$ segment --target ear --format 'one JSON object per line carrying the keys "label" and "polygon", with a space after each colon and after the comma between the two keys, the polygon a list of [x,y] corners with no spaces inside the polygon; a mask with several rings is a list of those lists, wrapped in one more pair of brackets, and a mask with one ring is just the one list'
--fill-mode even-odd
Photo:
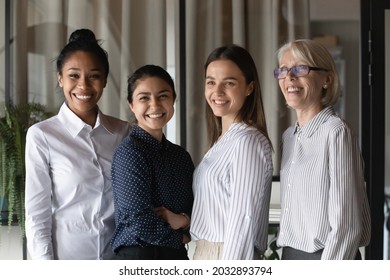
{"label": "ear", "polygon": [[61,88],[63,87],[63,79],[61,74],[59,73],[57,73],[57,79],[58,83]]}
{"label": "ear", "polygon": [[330,83],[331,85],[334,79],[334,73],[330,73],[326,75],[326,79],[324,84],[330,85]]}
{"label": "ear", "polygon": [[105,88],[107,84],[107,79],[106,77],[103,88]]}
{"label": "ear", "polygon": [[131,111],[134,113],[133,106],[133,104],[132,103],[128,103],[128,105]]}
{"label": "ear", "polygon": [[248,96],[253,92],[254,88],[254,81],[252,81],[249,85],[247,90],[247,94],[246,95]]}

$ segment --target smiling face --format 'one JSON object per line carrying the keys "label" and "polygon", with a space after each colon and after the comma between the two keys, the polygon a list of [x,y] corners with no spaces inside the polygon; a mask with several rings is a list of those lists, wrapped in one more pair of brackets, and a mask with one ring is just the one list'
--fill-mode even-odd
{"label": "smiling face", "polygon": [[73,112],[86,122],[91,124],[91,119],[93,124],[96,119],[97,111],[97,103],[102,96],[103,90],[106,85],[106,80],[104,70],[102,64],[98,62],[94,55],[90,53],[82,51],[77,51],[69,55],[62,68],[60,73],[58,73],[58,79],[59,85],[63,88],[63,92],[68,106]]}
{"label": "smiling face", "polygon": [[174,103],[173,90],[169,84],[162,79],[157,77],[145,77],[137,81],[132,97],[132,102],[128,104],[130,108],[135,115],[138,125],[159,141],[161,141],[163,132],[162,131],[163,128],[172,117],[174,113]]}
{"label": "smiling face", "polygon": [[[298,115],[303,114],[313,116],[324,108],[321,102],[324,86],[329,84],[330,80],[330,76],[325,71],[316,71],[312,70],[305,76],[297,77],[290,71],[285,79],[279,79],[279,86],[285,98],[287,105],[296,110]],[[307,63],[295,58],[289,49],[282,56],[279,62],[279,67],[284,67],[291,68],[292,66],[303,65],[307,65]]]}
{"label": "smiling face", "polygon": [[219,60],[215,60],[208,65],[206,70],[205,91],[205,97],[215,116],[221,117],[223,126],[227,126],[236,121],[241,121],[237,118],[239,112],[243,105],[248,95],[253,91],[253,83],[247,84],[244,76],[241,70],[234,62],[224,59]]}

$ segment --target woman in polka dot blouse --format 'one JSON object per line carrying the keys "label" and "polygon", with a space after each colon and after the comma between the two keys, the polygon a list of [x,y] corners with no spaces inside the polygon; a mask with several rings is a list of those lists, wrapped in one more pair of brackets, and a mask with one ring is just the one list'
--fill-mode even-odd
{"label": "woman in polka dot blouse", "polygon": [[116,229],[110,245],[115,253],[115,259],[141,259],[145,260],[156,259],[188,259],[187,251],[184,245],[190,241],[189,231],[190,219],[193,204],[192,181],[194,165],[188,152],[181,147],[172,143],[166,139],[163,133],[163,128],[174,114],[174,103],[176,96],[173,80],[163,68],[153,65],[146,65],[136,70],[128,80],[128,101],[130,109],[134,113],[136,120],[131,132],[117,148],[113,156],[112,171],[112,180],[114,200]]}

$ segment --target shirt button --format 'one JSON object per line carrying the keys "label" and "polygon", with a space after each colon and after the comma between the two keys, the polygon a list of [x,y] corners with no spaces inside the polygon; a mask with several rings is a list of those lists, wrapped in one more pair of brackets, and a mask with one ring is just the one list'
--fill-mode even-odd
{"label": "shirt button", "polygon": [[99,163],[98,163],[97,159],[93,159],[93,164],[98,167],[99,167]]}

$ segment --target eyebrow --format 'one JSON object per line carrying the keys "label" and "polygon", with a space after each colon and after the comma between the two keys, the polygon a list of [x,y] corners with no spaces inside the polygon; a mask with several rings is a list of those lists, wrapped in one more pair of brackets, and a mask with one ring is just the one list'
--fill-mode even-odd
{"label": "eyebrow", "polygon": [[[75,71],[79,71],[82,69],[75,67],[68,67],[70,68],[66,69],[66,71],[71,71],[71,70]],[[101,72],[102,70],[98,68],[93,68],[95,69],[91,69],[89,70],[90,72],[95,71]]]}
{"label": "eyebrow", "polygon": [[[137,93],[136,92],[136,96],[143,94],[151,95],[153,93],[149,91],[141,91]],[[170,93],[171,91],[167,89],[165,89],[158,91],[157,94],[166,93],[164,92]]]}
{"label": "eyebrow", "polygon": [[[239,80],[235,77],[226,77],[224,78],[222,79],[224,80]],[[211,76],[206,76],[205,80],[206,79],[210,79],[215,80],[215,78]]]}

